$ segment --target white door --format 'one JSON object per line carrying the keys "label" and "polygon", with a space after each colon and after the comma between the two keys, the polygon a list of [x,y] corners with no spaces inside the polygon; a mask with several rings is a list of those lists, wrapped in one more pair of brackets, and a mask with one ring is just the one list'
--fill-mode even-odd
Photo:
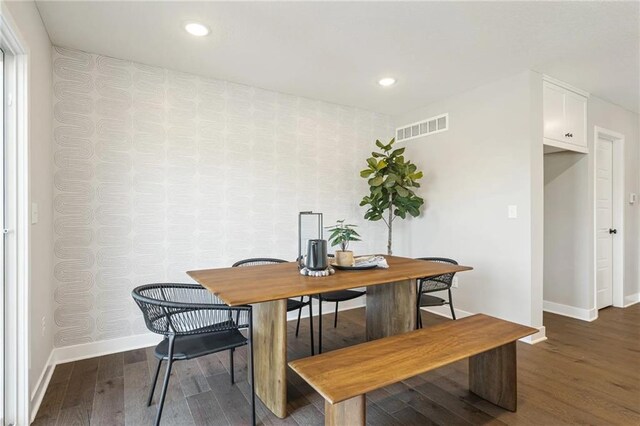
{"label": "white door", "polygon": [[613,241],[614,235],[612,198],[613,190],[613,142],[600,138],[596,141],[596,287],[597,291],[596,304],[598,309],[612,305],[613,257]]}

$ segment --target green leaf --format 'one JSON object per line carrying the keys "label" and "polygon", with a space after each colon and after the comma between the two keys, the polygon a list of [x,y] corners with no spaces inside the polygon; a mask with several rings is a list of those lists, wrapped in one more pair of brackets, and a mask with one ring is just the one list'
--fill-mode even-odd
{"label": "green leaf", "polygon": [[377,160],[374,158],[369,158],[366,160],[370,167],[374,169],[375,169],[377,164]]}
{"label": "green leaf", "polygon": [[360,172],[360,176],[364,178],[366,178],[371,175],[374,171],[375,170],[369,169],[365,169]]}
{"label": "green leaf", "polygon": [[395,149],[390,155],[393,157],[398,156],[404,153],[405,149],[404,146],[403,148]]}
{"label": "green leaf", "polygon": [[382,160],[378,161],[376,168],[378,171],[382,169],[387,166],[387,162],[385,160]]}
{"label": "green leaf", "polygon": [[384,182],[384,186],[388,188],[392,187],[397,183],[398,177],[397,175],[393,174],[389,174],[387,178]]}
{"label": "green leaf", "polygon": [[409,191],[406,189],[400,186],[396,187],[398,188],[395,188],[396,192],[402,197],[406,197],[409,195]]}
{"label": "green leaf", "polygon": [[382,176],[376,176],[368,181],[369,185],[372,186],[376,187],[381,185],[383,183],[384,179]]}

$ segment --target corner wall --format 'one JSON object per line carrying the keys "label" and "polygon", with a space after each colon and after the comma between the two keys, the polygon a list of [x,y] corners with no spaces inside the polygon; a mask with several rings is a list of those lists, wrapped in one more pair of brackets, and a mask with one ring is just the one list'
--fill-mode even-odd
{"label": "corner wall", "polygon": [[[537,215],[542,215],[542,194],[541,89],[537,94],[535,88],[541,85],[541,76],[528,71],[449,98],[404,115],[395,120],[398,126],[443,113],[449,113],[449,131],[412,140],[402,144],[407,147],[407,156],[426,173],[419,194],[425,198],[425,208],[421,217],[400,222],[396,245],[398,254],[414,257],[429,256],[453,257],[461,263],[475,267],[473,271],[458,274],[459,288],[453,290],[455,306],[464,311],[481,312],[536,327],[542,327],[542,232]],[[519,218],[507,219],[508,205],[517,205]]]}

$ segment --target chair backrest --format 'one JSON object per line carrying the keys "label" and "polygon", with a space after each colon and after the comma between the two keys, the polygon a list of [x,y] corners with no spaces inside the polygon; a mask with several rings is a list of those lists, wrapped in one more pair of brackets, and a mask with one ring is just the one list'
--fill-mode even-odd
{"label": "chair backrest", "polygon": [[248,327],[251,321],[250,314],[251,307],[247,306],[235,307],[230,307],[208,290],[197,284],[167,283],[156,283],[136,287],[132,292],[132,297],[141,310],[147,327],[152,332],[164,335],[189,335],[244,328]]}
{"label": "chair backrest", "polygon": [[[455,273],[448,273],[433,277],[424,278],[419,280],[420,286],[420,290],[424,292],[425,291],[444,289],[451,287]],[[440,257],[424,257],[415,259],[420,260],[458,265],[458,262],[452,259]]]}
{"label": "chair backrest", "polygon": [[232,265],[232,267],[237,267],[254,266],[270,264],[282,263],[286,263],[287,261],[282,259],[272,258],[251,258],[247,259],[241,260]]}

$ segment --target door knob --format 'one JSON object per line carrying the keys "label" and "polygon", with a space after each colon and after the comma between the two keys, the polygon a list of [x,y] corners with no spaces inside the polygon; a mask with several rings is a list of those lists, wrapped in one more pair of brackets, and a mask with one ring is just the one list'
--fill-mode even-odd
{"label": "door knob", "polygon": [[614,229],[610,228],[609,231],[610,234],[617,234],[617,229]]}

